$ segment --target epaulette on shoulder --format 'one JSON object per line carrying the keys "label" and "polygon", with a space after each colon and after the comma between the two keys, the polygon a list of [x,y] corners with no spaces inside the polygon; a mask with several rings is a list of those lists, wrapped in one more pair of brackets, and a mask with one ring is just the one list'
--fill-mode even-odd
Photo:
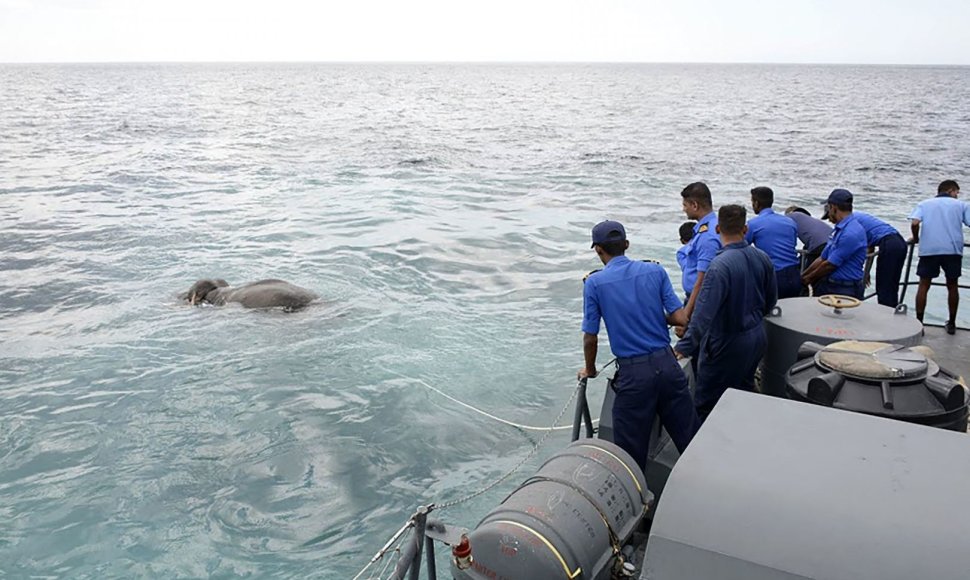
{"label": "epaulette on shoulder", "polygon": [[709,224],[704,224],[698,229],[698,233],[704,233],[708,231],[709,229]]}
{"label": "epaulette on shoulder", "polygon": [[[584,283],[589,277],[598,272],[602,271],[602,269],[597,269],[587,273],[582,279]],[[659,261],[651,259],[642,259],[641,262],[659,265],[663,265]]]}

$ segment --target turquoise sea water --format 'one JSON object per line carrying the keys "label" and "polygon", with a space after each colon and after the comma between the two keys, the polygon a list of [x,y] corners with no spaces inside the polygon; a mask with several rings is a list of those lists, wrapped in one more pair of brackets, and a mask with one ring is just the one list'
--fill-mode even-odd
{"label": "turquoise sea water", "polygon": [[[945,177],[967,182],[970,68],[652,65],[0,65],[0,519],[0,575],[15,577],[351,577],[420,504],[457,499],[503,473],[528,453],[536,437],[472,414],[424,387],[425,383],[507,419],[535,425],[550,424],[568,397],[581,361],[581,276],[598,265],[588,245],[589,226],[607,217],[626,223],[634,256],[663,261],[679,287],[675,261],[682,186],[697,179],[709,182],[717,203],[746,202],[752,185],[772,185],[781,206],[796,202],[812,209],[835,186],[856,191],[859,207],[904,228],[909,210]],[[294,314],[183,306],[175,296],[200,277],[222,277],[235,284],[274,276],[316,290],[323,303]],[[469,528],[537,464],[532,459],[521,475],[441,517]],[[537,458],[564,444],[568,434],[555,434]],[[932,312],[941,313],[943,294],[931,294]],[[593,381],[592,400],[602,392],[602,381]]]}

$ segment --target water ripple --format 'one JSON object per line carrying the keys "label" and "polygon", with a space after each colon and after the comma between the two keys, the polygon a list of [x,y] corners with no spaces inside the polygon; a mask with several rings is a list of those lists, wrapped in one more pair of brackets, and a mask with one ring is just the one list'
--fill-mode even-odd
{"label": "water ripple", "polygon": [[[510,420],[548,424],[568,396],[580,358],[581,277],[600,265],[588,247],[588,228],[607,216],[627,223],[633,256],[655,258],[674,271],[682,186],[699,178],[709,181],[718,203],[747,201],[751,186],[767,183],[783,201],[813,207],[835,185],[858,191],[860,205],[903,227],[912,204],[966,165],[970,121],[964,103],[970,68],[624,65],[226,65],[0,66],[0,393],[0,574],[15,577],[350,577],[420,503],[454,500],[515,465],[532,448],[533,436],[470,415],[422,386],[418,379]],[[319,292],[321,303],[298,313],[187,307],[176,296],[202,277],[220,277],[236,283],[281,277]],[[446,515],[449,521],[470,527],[516,483],[512,482]]]}

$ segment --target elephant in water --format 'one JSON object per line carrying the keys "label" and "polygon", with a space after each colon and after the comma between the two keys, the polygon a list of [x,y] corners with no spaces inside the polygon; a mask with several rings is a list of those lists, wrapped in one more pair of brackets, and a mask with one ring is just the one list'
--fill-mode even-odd
{"label": "elephant in water", "polygon": [[196,282],[181,298],[193,305],[204,303],[223,305],[230,302],[238,303],[247,308],[266,308],[281,307],[286,310],[295,310],[303,308],[319,297],[315,293],[281,280],[274,279],[262,280],[233,288],[223,279],[204,279]]}

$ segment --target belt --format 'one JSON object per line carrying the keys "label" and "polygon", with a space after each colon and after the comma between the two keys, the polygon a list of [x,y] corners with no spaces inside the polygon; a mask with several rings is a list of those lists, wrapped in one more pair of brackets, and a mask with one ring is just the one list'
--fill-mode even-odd
{"label": "belt", "polygon": [[657,359],[659,355],[672,353],[672,350],[670,346],[662,347],[647,354],[630,357],[617,357],[616,360],[617,364],[621,366],[627,365],[638,364],[652,361]]}

